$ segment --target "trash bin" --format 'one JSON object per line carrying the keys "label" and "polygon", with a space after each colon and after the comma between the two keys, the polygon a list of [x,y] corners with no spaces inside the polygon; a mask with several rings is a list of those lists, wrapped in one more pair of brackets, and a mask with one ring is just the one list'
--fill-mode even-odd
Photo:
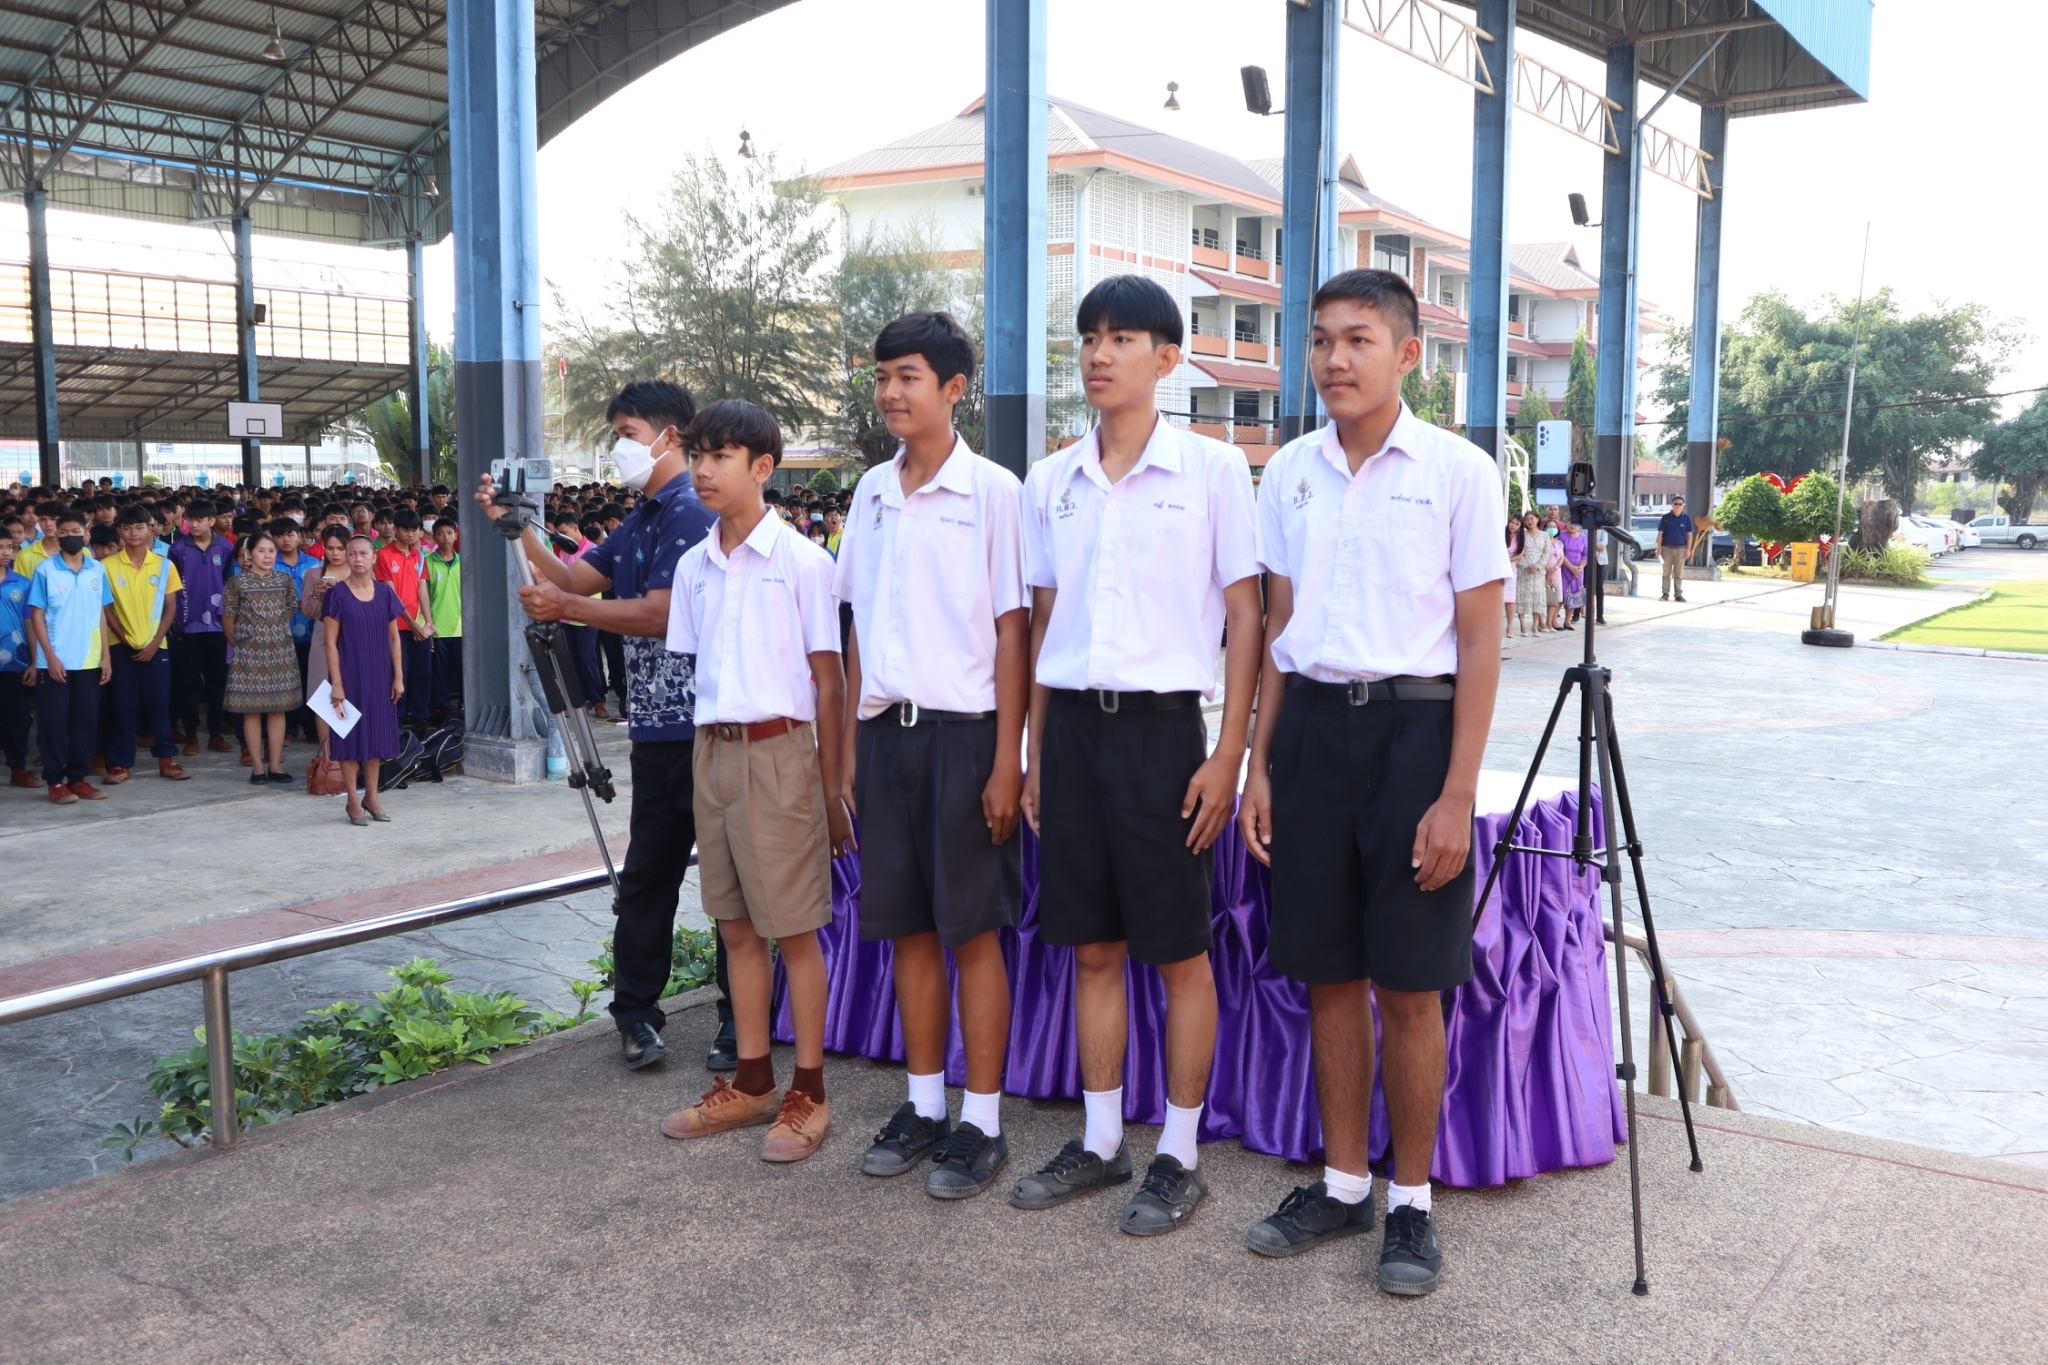
{"label": "trash bin", "polygon": [[1814,582],[1820,561],[1820,545],[1811,541],[1790,544],[1790,576],[1796,582]]}

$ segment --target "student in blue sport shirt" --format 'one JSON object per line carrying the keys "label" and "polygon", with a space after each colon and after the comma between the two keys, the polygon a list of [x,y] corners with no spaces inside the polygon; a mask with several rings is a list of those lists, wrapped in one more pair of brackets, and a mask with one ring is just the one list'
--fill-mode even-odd
{"label": "student in blue sport shirt", "polygon": [[27,748],[33,692],[29,685],[30,659],[27,631],[27,598],[30,581],[12,568],[19,547],[11,528],[0,523],[0,747],[11,770],[11,786],[32,788],[40,783],[27,766]]}
{"label": "student in blue sport shirt", "polygon": [[54,804],[105,798],[87,779],[97,735],[100,689],[111,673],[111,656],[105,647],[102,608],[114,601],[105,567],[87,553],[83,515],[68,509],[57,521],[57,553],[39,563],[27,597],[39,676],[36,693],[44,781]]}

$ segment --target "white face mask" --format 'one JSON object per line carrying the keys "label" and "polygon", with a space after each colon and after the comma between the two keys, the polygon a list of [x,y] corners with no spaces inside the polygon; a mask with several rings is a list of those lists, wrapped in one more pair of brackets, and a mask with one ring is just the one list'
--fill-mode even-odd
{"label": "white face mask", "polygon": [[622,483],[635,490],[643,490],[652,474],[655,462],[651,447],[631,438],[621,437],[615,443],[611,453]]}

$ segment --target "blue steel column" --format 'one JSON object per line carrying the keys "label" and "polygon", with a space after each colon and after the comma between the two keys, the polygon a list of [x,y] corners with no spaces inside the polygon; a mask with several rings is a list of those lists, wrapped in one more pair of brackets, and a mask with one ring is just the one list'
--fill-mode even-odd
{"label": "blue steel column", "polygon": [[[543,452],[536,174],[537,129],[532,0],[451,0],[448,9],[452,207],[456,284],[455,373],[460,486],[471,491],[496,459],[539,458]],[[511,783],[545,779],[546,731],[534,724],[535,704],[525,684],[526,650],[516,627],[518,575],[507,543],[492,531],[480,509],[466,496],[459,498],[464,558],[466,772]]]}
{"label": "blue steel column", "polygon": [[[259,397],[259,378],[254,308],[252,224],[245,210],[232,218],[236,273],[237,395],[242,402],[255,402]],[[261,485],[261,441],[245,437],[241,442],[242,483],[246,489]]]}
{"label": "blue steel column", "polygon": [[421,485],[429,482],[429,448],[431,439],[428,366],[429,356],[424,295],[423,241],[415,235],[406,242],[409,318],[409,442],[412,459],[412,481]]}
{"label": "blue steel column", "polygon": [[1725,151],[1728,116],[1725,106],[1709,106],[1700,110],[1700,143],[1702,151],[1713,158],[1703,168],[1713,197],[1700,200],[1697,211],[1697,243],[1686,470],[1687,509],[1697,518],[1711,511],[1718,446],[1718,411],[1720,368],[1720,280]]}
{"label": "blue steel column", "polygon": [[1619,151],[1604,158],[1594,456],[1597,497],[1626,513],[1632,469],[1634,326],[1633,254],[1639,159],[1636,135],[1638,69],[1635,45],[1625,44],[1608,48],[1606,96],[1621,107],[1611,113]]}
{"label": "blue steel column", "polygon": [[1506,316],[1510,277],[1508,205],[1514,108],[1516,0],[1478,0],[1477,26],[1493,37],[1478,46],[1496,90],[1491,94],[1474,91],[1473,174],[1468,323],[1466,432],[1469,439],[1500,461],[1504,448],[1501,437],[1506,426]]}
{"label": "blue steel column", "polygon": [[35,390],[35,426],[39,451],[39,482],[46,487],[56,488],[62,480],[52,295],[50,281],[46,213],[46,193],[40,184],[31,184],[25,192],[30,242],[30,302],[33,381]]}
{"label": "blue steel column", "polygon": [[1340,243],[1337,222],[1337,69],[1342,0],[1312,0],[1304,7],[1289,6],[1286,11],[1286,51],[1283,190],[1283,256],[1281,270],[1279,439],[1284,444],[1315,425],[1318,403],[1306,371],[1311,300],[1318,285],[1336,271]]}
{"label": "blue steel column", "polygon": [[986,455],[1021,477],[1045,448],[1047,178],[1046,23],[1045,0],[986,0],[985,179],[984,219]]}

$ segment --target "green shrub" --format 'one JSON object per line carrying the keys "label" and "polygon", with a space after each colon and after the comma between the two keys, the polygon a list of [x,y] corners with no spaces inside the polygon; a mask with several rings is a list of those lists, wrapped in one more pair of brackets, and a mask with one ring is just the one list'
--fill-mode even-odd
{"label": "green shrub", "polygon": [[[534,1009],[509,992],[471,993],[444,989],[453,978],[432,959],[418,958],[388,970],[397,983],[368,1006],[345,1001],[312,1011],[289,1031],[261,1035],[233,1034],[237,1108],[243,1127],[253,1126],[467,1062],[488,1063],[491,1052],[579,1024],[592,1017],[588,1002],[600,987],[591,981],[573,983],[580,1010],[575,1017]],[[139,1116],[132,1124],[116,1124],[101,1145],[132,1161],[136,1146],[152,1138],[168,1138],[183,1146],[197,1145],[209,1134],[212,1109],[204,1028],[195,1030],[199,1045],[156,1061],[146,1081],[161,1106],[156,1117]]]}
{"label": "green shrub", "polygon": [[[671,975],[659,998],[665,998],[712,983],[715,973],[716,931],[677,927],[672,946]],[[612,938],[602,940],[600,955],[589,960],[589,964],[597,974],[596,990],[611,990],[615,988],[615,971]]]}
{"label": "green shrub", "polygon": [[805,485],[810,491],[821,494],[831,494],[841,491],[841,484],[835,473],[826,467],[816,470]]}
{"label": "green shrub", "polygon": [[1915,546],[1893,542],[1877,553],[1853,548],[1847,550],[1842,563],[1842,576],[1846,579],[1913,585],[1923,581],[1931,559],[1927,552]]}

